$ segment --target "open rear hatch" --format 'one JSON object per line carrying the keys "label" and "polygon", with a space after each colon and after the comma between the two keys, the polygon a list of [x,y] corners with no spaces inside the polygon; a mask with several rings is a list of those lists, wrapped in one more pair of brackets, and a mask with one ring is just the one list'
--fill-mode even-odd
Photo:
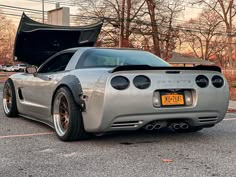
{"label": "open rear hatch", "polygon": [[95,45],[102,26],[102,22],[98,22],[98,23],[86,26],[79,26],[81,27],[75,26],[61,26],[45,24],[37,22],[31,19],[23,13],[21,19],[18,29],[15,41],[14,52],[14,56],[15,60],[34,65],[39,66],[47,59],[54,54],[62,50],[75,47],[87,47]]}

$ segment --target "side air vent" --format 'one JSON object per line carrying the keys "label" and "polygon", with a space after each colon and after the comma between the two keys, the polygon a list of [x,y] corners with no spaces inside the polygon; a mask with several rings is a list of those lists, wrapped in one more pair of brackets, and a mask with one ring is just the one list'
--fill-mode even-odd
{"label": "side air vent", "polygon": [[19,87],[18,89],[18,93],[20,100],[23,100],[24,99],[22,93],[21,89]]}
{"label": "side air vent", "polygon": [[114,128],[135,128],[144,123],[142,122],[144,121],[124,121],[120,122],[114,122],[111,127]]}
{"label": "side air vent", "polygon": [[218,117],[217,117],[211,116],[213,117],[200,117],[198,118],[199,122],[204,123],[210,122],[213,123],[217,121]]}

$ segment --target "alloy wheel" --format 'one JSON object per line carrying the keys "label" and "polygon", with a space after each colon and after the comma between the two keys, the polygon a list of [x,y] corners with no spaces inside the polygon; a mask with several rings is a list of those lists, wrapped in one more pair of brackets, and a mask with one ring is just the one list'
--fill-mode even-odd
{"label": "alloy wheel", "polygon": [[69,118],[70,114],[69,111],[69,107],[67,99],[64,93],[60,93],[56,98],[55,100],[54,109],[54,113],[53,115],[55,128],[58,134],[61,136],[65,135],[66,131],[67,132],[69,124]]}

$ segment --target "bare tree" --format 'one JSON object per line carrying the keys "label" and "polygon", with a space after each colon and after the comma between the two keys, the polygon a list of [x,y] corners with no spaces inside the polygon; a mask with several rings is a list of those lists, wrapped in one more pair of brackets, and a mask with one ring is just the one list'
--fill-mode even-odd
{"label": "bare tree", "polygon": [[221,67],[225,69],[229,62],[229,61],[227,57],[226,56],[227,44],[227,40],[224,38],[220,39],[219,37],[219,39],[212,42],[213,47],[214,45],[213,50],[214,56],[210,59],[212,60]]}
{"label": "bare tree", "polygon": [[162,24],[161,32],[162,38],[161,36],[162,52],[162,58],[167,59],[171,56],[169,56],[170,51],[173,51],[176,47],[176,42],[179,37],[179,31],[180,33],[178,26],[176,22],[176,19],[183,10],[184,10],[183,1],[179,0],[179,1],[168,0],[170,1],[165,1],[164,0],[162,9],[159,12],[159,16],[163,19],[161,24]]}
{"label": "bare tree", "polygon": [[159,30],[157,25],[158,23],[157,24],[156,13],[156,4],[154,0],[146,0],[146,1],[148,8],[148,13],[150,17],[151,24],[152,30],[153,46],[154,51],[153,51],[157,56],[161,56],[160,41]]}
{"label": "bare tree", "polygon": [[227,50],[227,54],[230,66],[233,66],[232,52],[233,50],[232,45],[233,37],[233,21],[236,14],[236,9],[235,0],[195,0],[195,3],[199,3],[202,4],[219,15],[219,16],[223,21],[225,25],[226,28],[225,31],[227,35],[227,41],[228,45]]}
{"label": "bare tree", "polygon": [[186,30],[183,30],[182,39],[182,41],[186,41],[192,50],[193,52],[196,57],[201,58],[205,60],[208,60],[214,55],[215,51],[215,43],[220,39],[221,41],[222,37],[217,31],[221,30],[220,29],[222,20],[220,19],[218,14],[215,12],[210,11],[206,10],[203,10],[196,19],[192,19],[187,22],[187,23],[182,25],[182,27]]}
{"label": "bare tree", "polygon": [[168,59],[169,55],[169,51],[175,49],[175,40],[177,39],[179,31],[178,28],[175,28],[175,19],[184,9],[183,4],[182,6],[182,1],[166,0],[146,0],[147,5],[152,29],[151,30],[153,41],[153,52],[157,55],[163,57],[164,59]]}
{"label": "bare tree", "polygon": [[12,54],[14,42],[15,32],[16,32],[15,27],[11,20],[7,19],[4,15],[0,15],[0,62],[3,63],[9,62],[10,64],[12,61]]}
{"label": "bare tree", "polygon": [[[179,13],[184,10],[183,6],[181,1],[167,0],[97,0],[99,1],[92,0],[88,0],[86,5],[79,3],[78,4],[80,10],[78,15],[81,17],[85,17],[87,14],[87,18],[92,15],[91,20],[94,16],[98,18],[103,18],[105,22],[101,33],[100,38],[99,45],[104,45],[112,47],[116,46],[125,47],[139,47],[147,49],[151,51],[157,55],[165,58],[166,60],[169,56],[169,51],[175,49],[176,45],[176,40],[178,37],[179,32],[178,28],[173,27],[176,25],[175,20]],[[77,2],[83,2],[81,0],[77,0]]]}
{"label": "bare tree", "polygon": [[[136,24],[134,22],[140,11],[144,5],[145,4],[145,0],[104,0],[97,1],[93,0],[88,0],[86,5],[81,4],[82,0],[77,0],[79,8],[80,9],[79,16],[83,15],[84,16],[91,16],[99,18],[104,19],[104,25],[102,30],[103,38],[107,45],[107,41],[111,41],[109,43],[113,41],[113,46],[117,46],[117,40],[119,41],[121,47],[129,47],[133,45],[129,43],[130,39],[129,38],[133,31],[132,30]],[[86,15],[86,14],[90,14],[91,15]]]}

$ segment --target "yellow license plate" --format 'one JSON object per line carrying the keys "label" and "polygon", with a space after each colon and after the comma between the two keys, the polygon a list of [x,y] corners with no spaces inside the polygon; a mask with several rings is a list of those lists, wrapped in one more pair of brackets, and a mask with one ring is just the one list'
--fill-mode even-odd
{"label": "yellow license plate", "polygon": [[169,93],[171,94],[166,94],[161,96],[162,104],[164,106],[171,106],[180,105],[184,105],[184,96],[180,94],[176,93]]}

